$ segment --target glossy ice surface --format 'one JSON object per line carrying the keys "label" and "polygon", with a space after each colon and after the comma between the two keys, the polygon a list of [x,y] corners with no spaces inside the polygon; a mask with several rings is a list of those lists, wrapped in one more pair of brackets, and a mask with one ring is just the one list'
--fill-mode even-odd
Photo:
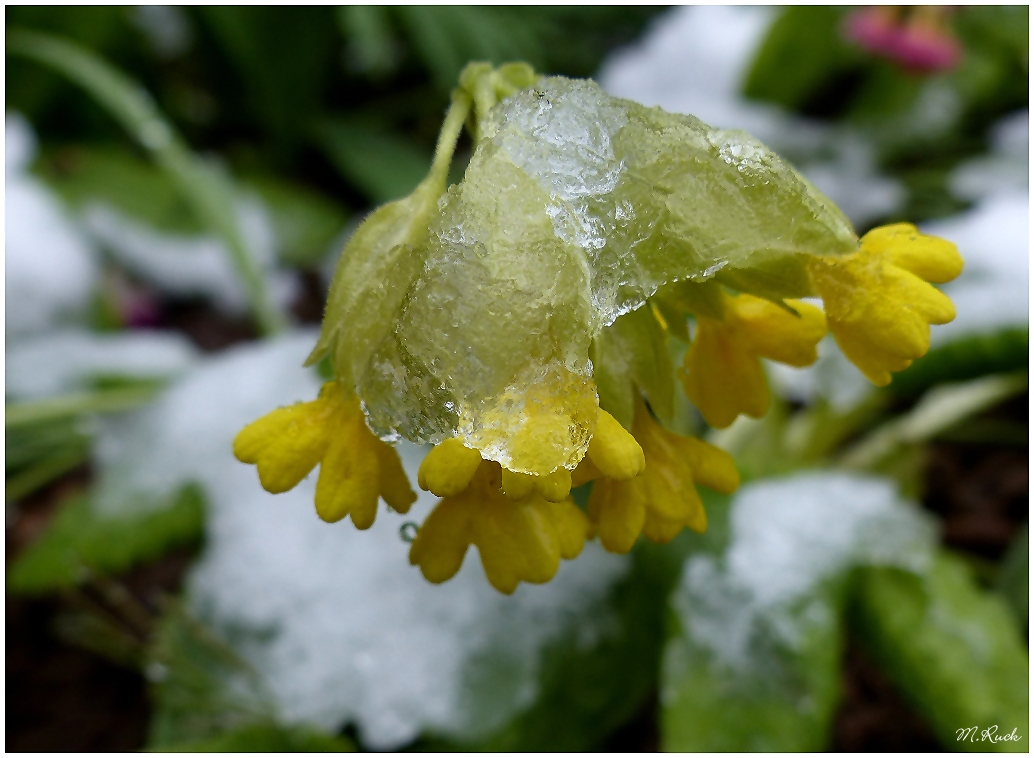
{"label": "glossy ice surface", "polygon": [[[544,78],[497,105],[481,123],[482,136],[461,183],[450,188],[427,214],[429,234],[407,232],[390,250],[384,245],[349,246],[345,255],[376,258],[356,269],[370,272],[370,279],[352,282],[362,291],[352,302],[371,304],[367,310],[353,308],[341,329],[366,336],[349,343],[346,359],[374,430],[388,439],[397,435],[419,442],[435,442],[458,433],[485,455],[519,471],[544,474],[559,466],[574,467],[587,446],[594,420],[583,409],[596,400],[588,349],[602,329],[641,305],[665,283],[716,278],[768,296],[787,297],[803,295],[801,255],[832,255],[854,251],[858,240],[841,212],[773,152],[743,132],[713,129],[697,119],[611,97],[592,81]],[[515,434],[529,423],[548,426],[547,454],[525,456],[514,444]],[[424,206],[415,195],[397,205]]]}

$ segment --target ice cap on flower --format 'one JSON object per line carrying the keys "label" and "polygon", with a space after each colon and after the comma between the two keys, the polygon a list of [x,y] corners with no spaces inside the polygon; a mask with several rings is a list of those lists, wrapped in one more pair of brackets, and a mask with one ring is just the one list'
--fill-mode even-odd
{"label": "ice cap on flower", "polygon": [[[309,362],[328,356],[336,378],[316,401],[274,411],[243,430],[234,445],[240,460],[257,464],[263,485],[272,492],[291,487],[320,463],[316,510],[330,521],[349,515],[360,529],[373,522],[378,496],[403,513],[413,498],[389,443],[398,437],[435,445],[421,465],[417,484],[443,498],[416,535],[409,558],[432,583],[450,579],[474,544],[491,585],[508,594],[522,582],[545,582],[596,533],[607,550],[626,552],[640,535],[663,543],[685,528],[704,530],[706,518],[696,484],[731,493],[740,481],[731,457],[716,448],[663,428],[673,418],[677,385],[669,345],[672,336],[689,344],[683,375],[685,391],[711,424],[724,427],[742,413],[761,416],[769,398],[761,358],[806,366],[827,327],[866,375],[879,384],[927,349],[929,324],[951,319],[950,301],[926,282],[953,278],[962,264],[953,247],[902,224],[874,230],[859,241],[843,214],[781,158],[743,132],[714,129],[697,120],[609,96],[591,81],[538,77],[527,65],[470,64],[454,91],[430,174],[409,197],[375,210],[350,239],[337,266],[318,343]],[[464,124],[474,136],[475,148],[461,183],[445,187],[451,156]],[[574,504],[570,490],[592,481],[587,513]],[[822,297],[825,311],[799,298]]]}

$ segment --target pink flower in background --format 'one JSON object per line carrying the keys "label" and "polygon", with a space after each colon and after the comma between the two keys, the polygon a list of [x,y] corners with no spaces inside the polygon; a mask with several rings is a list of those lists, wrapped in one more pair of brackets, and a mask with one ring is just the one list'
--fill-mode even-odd
{"label": "pink flower in background", "polygon": [[160,298],[151,288],[130,279],[120,272],[108,272],[105,277],[103,289],[104,297],[113,315],[121,326],[132,329],[149,328],[159,325],[162,321],[163,311]]}
{"label": "pink flower in background", "polygon": [[910,71],[928,73],[950,70],[958,64],[964,53],[959,42],[948,27],[947,18],[952,9],[939,6],[921,6],[908,10],[891,6],[873,6],[852,11],[846,19],[844,31],[846,37],[868,51],[894,61]]}

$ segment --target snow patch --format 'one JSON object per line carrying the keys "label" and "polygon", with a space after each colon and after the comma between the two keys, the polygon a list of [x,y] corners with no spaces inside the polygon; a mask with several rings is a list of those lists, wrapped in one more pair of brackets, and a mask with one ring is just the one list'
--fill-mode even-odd
{"label": "snow patch", "polygon": [[26,172],[35,152],[35,138],[27,120],[15,113],[7,113],[5,120],[5,332],[8,337],[40,332],[61,322],[78,320],[86,308],[98,275],[98,267],[89,243],[66,215],[59,201],[42,183]]}
{"label": "snow patch", "polygon": [[791,650],[802,641],[802,627],[815,621],[796,607],[815,593],[822,582],[857,564],[892,565],[920,572],[928,563],[935,540],[934,527],[930,520],[896,494],[893,483],[876,477],[826,472],[802,474],[748,484],[737,493],[731,505],[731,541],[725,554],[719,558],[699,554],[686,562],[681,582],[672,599],[681,618],[686,635],[693,644],[710,652],[716,660],[736,670],[747,671],[756,661],[755,647],[762,627]]}
{"label": "snow patch", "polygon": [[[356,722],[365,744],[377,749],[399,748],[426,730],[457,737],[475,737],[494,729],[535,700],[542,647],[576,625],[581,639],[604,639],[617,625],[604,601],[612,584],[629,570],[628,557],[608,555],[592,543],[576,561],[564,562],[553,582],[542,586],[522,586],[509,598],[491,589],[472,549],[457,577],[440,586],[429,585],[407,559],[408,546],[400,537],[400,527],[407,521],[421,522],[437,499],[424,492],[407,516],[381,509],[373,528],[359,533],[348,520],[332,525],[321,522],[313,511],[314,474],[290,492],[275,496],[261,490],[254,468],[235,461],[231,451],[233,437],[244,425],[279,405],[315,397],[320,383],[312,371],[300,368],[317,335],[306,330],[263,343],[234,348],[197,366],[153,406],[104,425],[100,440],[102,477],[96,502],[112,515],[141,507],[193,480],[203,487],[209,503],[206,550],[187,581],[188,602],[197,614],[218,631],[264,676],[286,721],[313,723],[331,730]],[[411,482],[425,450],[405,442],[399,448]]]}
{"label": "snow patch", "polygon": [[6,371],[5,390],[8,397],[19,399],[41,398],[87,388],[92,378],[113,376],[143,379],[169,378],[182,373],[197,360],[197,351],[184,335],[172,332],[144,331],[113,333],[98,333],[75,329],[67,329],[43,334],[8,345],[5,360]]}

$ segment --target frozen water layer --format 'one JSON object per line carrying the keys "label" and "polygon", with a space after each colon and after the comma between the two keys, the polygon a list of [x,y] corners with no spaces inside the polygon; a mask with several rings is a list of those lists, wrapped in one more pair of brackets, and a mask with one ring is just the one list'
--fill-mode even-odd
{"label": "frozen water layer", "polygon": [[[411,256],[424,264],[393,313],[378,313],[394,324],[355,376],[374,428],[380,435],[430,443],[460,433],[494,459],[517,470],[541,473],[519,463],[511,449],[481,446],[468,431],[491,427],[501,405],[518,396],[514,378],[564,374],[589,375],[588,347],[602,328],[639,306],[664,283],[760,267],[799,266],[800,253],[835,254],[853,251],[857,243],[847,218],[778,156],[745,133],[714,129],[693,117],[671,114],[610,96],[592,81],[553,77],[515,94],[491,111],[464,178],[441,199],[426,243]],[[575,446],[557,461],[572,466],[580,456]],[[572,426],[570,439],[584,436]]]}

